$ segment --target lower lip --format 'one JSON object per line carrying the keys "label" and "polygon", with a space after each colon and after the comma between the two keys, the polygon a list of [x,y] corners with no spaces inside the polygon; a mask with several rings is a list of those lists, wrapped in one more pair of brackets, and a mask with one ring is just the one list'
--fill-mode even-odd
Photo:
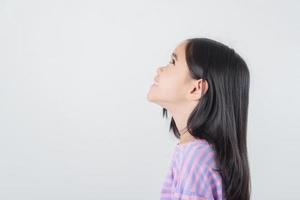
{"label": "lower lip", "polygon": [[156,83],[154,83],[150,86],[158,86],[158,84]]}

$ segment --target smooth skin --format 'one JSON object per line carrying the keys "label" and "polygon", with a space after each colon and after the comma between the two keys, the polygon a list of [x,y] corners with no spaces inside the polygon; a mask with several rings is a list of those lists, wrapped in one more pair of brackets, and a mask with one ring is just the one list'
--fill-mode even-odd
{"label": "smooth skin", "polygon": [[174,50],[171,55],[171,60],[166,66],[158,67],[156,77],[154,78],[154,82],[149,91],[147,95],[148,101],[155,103],[168,110],[171,114],[175,122],[177,127],[180,132],[180,140],[179,144],[182,144],[190,142],[196,139],[186,130],[187,122],[189,116],[193,110],[199,102],[208,89],[208,85],[207,81],[202,79],[196,80],[191,78],[188,67],[186,62],[185,53],[186,41],[182,41]]}

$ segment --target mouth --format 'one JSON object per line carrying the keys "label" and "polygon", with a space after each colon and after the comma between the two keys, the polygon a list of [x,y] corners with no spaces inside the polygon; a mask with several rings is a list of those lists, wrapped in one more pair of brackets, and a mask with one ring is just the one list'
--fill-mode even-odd
{"label": "mouth", "polygon": [[155,77],[154,80],[153,84],[156,85],[158,85],[159,82],[157,77]]}
{"label": "mouth", "polygon": [[158,85],[158,84],[155,80],[153,83],[153,85],[159,86]]}

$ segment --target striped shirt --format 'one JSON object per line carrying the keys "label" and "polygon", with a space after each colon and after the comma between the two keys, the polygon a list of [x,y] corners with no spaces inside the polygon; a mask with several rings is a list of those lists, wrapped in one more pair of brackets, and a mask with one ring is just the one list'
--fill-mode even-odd
{"label": "striped shirt", "polygon": [[213,170],[217,168],[216,164],[214,148],[206,140],[202,139],[197,139],[191,142],[180,144],[178,142],[173,152],[173,153],[169,169],[164,182],[162,186],[160,196],[160,200],[225,200],[224,193],[224,188],[222,188],[222,179],[219,173]]}

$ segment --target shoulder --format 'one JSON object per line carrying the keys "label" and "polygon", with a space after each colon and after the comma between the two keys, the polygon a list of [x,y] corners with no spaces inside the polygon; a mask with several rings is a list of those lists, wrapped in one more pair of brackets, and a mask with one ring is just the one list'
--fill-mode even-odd
{"label": "shoulder", "polygon": [[190,168],[194,165],[201,166],[215,167],[216,161],[215,151],[212,144],[209,144],[207,141],[203,140],[199,140],[186,145],[181,147],[177,145],[177,156],[174,158],[178,160],[178,164],[182,167],[185,165],[187,167],[191,167],[187,170],[195,170],[198,168]]}
{"label": "shoulder", "polygon": [[214,170],[217,166],[216,165],[216,159],[215,152],[213,146],[208,143],[204,141],[200,141],[200,143],[195,143],[185,147],[181,152],[181,156],[179,160],[178,171],[175,193],[178,195],[188,195],[205,199],[205,197],[209,197],[213,194],[213,190],[216,189],[218,190],[220,188],[216,188],[216,184],[221,186],[221,178],[218,173],[218,172]]}

